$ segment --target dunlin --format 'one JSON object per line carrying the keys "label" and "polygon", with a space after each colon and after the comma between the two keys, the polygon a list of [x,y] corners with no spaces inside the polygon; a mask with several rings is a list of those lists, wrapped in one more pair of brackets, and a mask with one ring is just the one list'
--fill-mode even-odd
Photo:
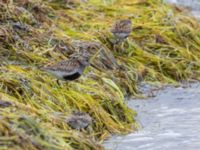
{"label": "dunlin", "polygon": [[115,42],[116,44],[121,42],[127,38],[130,34],[132,30],[132,24],[131,20],[117,20],[114,24],[111,29],[111,31],[114,36],[116,40]]}
{"label": "dunlin", "polygon": [[12,103],[8,101],[5,101],[0,99],[0,108],[5,108],[13,105],[12,104]]}
{"label": "dunlin", "polygon": [[76,112],[74,113],[66,119],[67,124],[72,128],[75,129],[79,130],[87,128],[92,122],[92,119],[89,114],[82,112]]}
{"label": "dunlin", "polygon": [[62,61],[52,65],[48,65],[42,68],[42,70],[44,70],[50,73],[56,77],[57,79],[71,81],[79,78],[83,73],[86,67],[89,66],[89,54],[84,52],[83,54],[79,55],[72,55],[70,59],[68,60]]}

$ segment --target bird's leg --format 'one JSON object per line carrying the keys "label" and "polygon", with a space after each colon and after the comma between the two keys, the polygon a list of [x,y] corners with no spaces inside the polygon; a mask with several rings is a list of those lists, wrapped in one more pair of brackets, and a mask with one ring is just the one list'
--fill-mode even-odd
{"label": "bird's leg", "polygon": [[122,40],[121,48],[120,46],[121,50],[121,53],[124,53],[126,50],[124,45],[126,41],[129,45],[129,41],[127,37],[127,40],[123,42]]}
{"label": "bird's leg", "polygon": [[124,47],[124,43],[123,41],[120,45],[120,54],[123,54],[124,50],[125,51]]}
{"label": "bird's leg", "polygon": [[60,85],[61,87],[59,80],[57,79],[56,81],[59,87]]}
{"label": "bird's leg", "polygon": [[116,46],[114,49],[117,53],[122,54],[123,49],[122,48],[122,43],[121,39],[117,39]]}
{"label": "bird's leg", "polygon": [[111,45],[114,51],[116,51],[117,38],[116,40],[116,38],[111,40]]}
{"label": "bird's leg", "polygon": [[116,36],[114,46],[114,50],[119,53],[120,51],[120,49],[121,39],[117,37]]}

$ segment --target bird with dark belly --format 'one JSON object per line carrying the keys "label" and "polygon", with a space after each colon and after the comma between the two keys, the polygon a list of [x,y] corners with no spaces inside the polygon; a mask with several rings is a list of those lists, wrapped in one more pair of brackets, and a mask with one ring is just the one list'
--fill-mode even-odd
{"label": "bird with dark belly", "polygon": [[57,63],[56,64],[48,65],[42,68],[42,70],[46,71],[51,74],[55,76],[58,80],[71,81],[78,79],[83,73],[86,67],[89,66],[89,54],[87,53],[85,53],[81,55],[76,55],[72,56],[69,60],[65,60]]}

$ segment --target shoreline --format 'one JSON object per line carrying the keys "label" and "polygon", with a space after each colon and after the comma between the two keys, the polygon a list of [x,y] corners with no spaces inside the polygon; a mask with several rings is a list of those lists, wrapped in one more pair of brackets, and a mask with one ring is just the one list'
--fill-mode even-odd
{"label": "shoreline", "polygon": [[[76,0],[66,4],[66,1],[45,1],[21,0],[19,1],[4,1],[0,2],[0,58],[2,62],[0,66],[0,100],[6,103],[2,103],[0,109],[1,120],[0,127],[0,149],[26,149],[33,150],[37,149],[41,150],[52,149],[58,150],[73,149],[78,149],[97,150],[104,149],[100,142],[104,141],[109,135],[116,134],[126,134],[134,131],[138,124],[135,120],[136,112],[128,107],[125,102],[125,95],[139,96],[137,84],[142,81],[176,85],[178,82],[190,79],[200,80],[200,36],[199,29],[200,25],[198,20],[192,18],[182,11],[175,8],[165,3],[161,0],[141,1],[136,0],[130,1],[117,0],[109,1],[104,3],[100,0],[82,1]],[[54,77],[39,69],[43,66],[64,60],[68,60],[71,54],[73,54],[84,47],[93,56],[92,65],[87,67],[81,78],[73,82],[62,82],[59,86]],[[120,19],[130,19],[133,23],[133,29],[128,38],[121,45],[113,46],[112,41],[114,38],[110,30],[114,22]],[[90,116],[92,121],[91,125],[83,131],[74,130],[67,123],[67,118],[75,111],[79,111]]]}
{"label": "shoreline", "polygon": [[168,86],[161,90],[157,92],[156,96],[145,100],[135,99],[128,101],[128,106],[138,112],[138,117],[137,115],[136,120],[140,123],[141,127],[137,132],[133,133],[123,136],[115,136],[107,140],[104,144],[105,148],[109,149],[122,150],[120,149],[129,150],[131,149],[136,150],[146,150],[144,149],[153,150],[164,150],[173,149],[180,150],[184,148],[185,150],[194,149],[198,149],[200,146],[198,142],[200,139],[199,135],[200,131],[196,130],[193,133],[194,126],[198,126],[199,118],[199,109],[200,103],[198,102],[198,98],[200,94],[199,88],[200,86],[199,82],[191,84],[177,87]]}

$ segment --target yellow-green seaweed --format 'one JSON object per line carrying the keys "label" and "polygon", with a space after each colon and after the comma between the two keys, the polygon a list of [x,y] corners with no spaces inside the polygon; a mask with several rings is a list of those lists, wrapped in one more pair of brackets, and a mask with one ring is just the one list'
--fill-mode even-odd
{"label": "yellow-green seaweed", "polygon": [[[127,107],[123,98],[128,95],[138,96],[137,84],[141,81],[172,83],[189,79],[199,79],[200,59],[200,41],[199,22],[194,18],[185,14],[186,10],[171,6],[159,0],[90,0],[84,3],[79,0],[75,0],[66,5],[66,1],[62,0],[43,1],[37,0],[8,0],[6,1],[0,1],[0,55],[1,62],[0,67],[0,100],[9,101],[12,105],[6,108],[0,108],[0,149],[22,149],[33,150],[56,149],[60,150],[77,149],[103,149],[100,143],[111,134],[124,134],[135,130],[137,126],[133,117],[137,114]],[[38,68],[48,63],[54,63],[67,58],[71,54],[79,47],[87,45],[89,42],[88,51],[93,55],[92,64],[80,79],[74,82],[62,82],[61,86],[57,85],[55,78]],[[121,45],[114,49],[111,43],[113,38],[110,32],[110,28],[116,19],[124,19],[127,18],[131,19],[133,23],[133,31],[128,39]],[[93,123],[87,130],[80,132],[71,129],[66,122],[66,117],[76,110],[78,110],[89,113],[93,119]]]}

